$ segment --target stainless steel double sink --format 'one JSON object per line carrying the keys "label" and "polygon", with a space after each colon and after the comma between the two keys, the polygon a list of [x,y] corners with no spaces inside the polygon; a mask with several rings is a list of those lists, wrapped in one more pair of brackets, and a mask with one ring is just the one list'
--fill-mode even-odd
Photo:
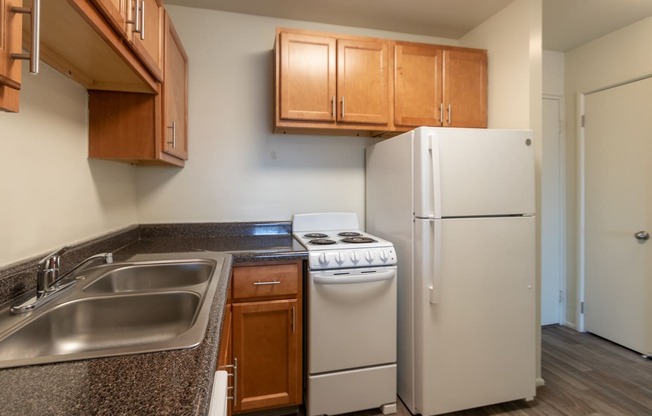
{"label": "stainless steel double sink", "polygon": [[23,314],[12,314],[7,308],[0,311],[0,368],[86,359],[138,353],[190,348],[199,344],[205,335],[211,307],[226,256],[219,253],[195,252],[163,256],[150,255],[158,259],[130,261],[102,265],[81,270],[71,277],[77,281],[56,299],[36,310]]}

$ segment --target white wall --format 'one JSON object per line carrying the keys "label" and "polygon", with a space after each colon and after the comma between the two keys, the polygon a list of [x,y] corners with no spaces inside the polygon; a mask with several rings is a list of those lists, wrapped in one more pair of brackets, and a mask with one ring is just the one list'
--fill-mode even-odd
{"label": "white wall", "polygon": [[543,85],[542,83],[543,94],[552,96],[561,97],[564,95],[564,88],[565,54],[561,52],[545,50],[543,53],[543,60],[542,64],[543,68]]}
{"label": "white wall", "polygon": [[[41,65],[41,73],[37,76],[24,72],[19,113],[0,113],[0,144],[4,155],[0,168],[0,261],[0,267],[44,252],[72,242],[80,241],[136,223],[135,168],[128,165],[87,159],[88,125],[87,118],[87,93],[84,89],[46,65]],[[25,70],[29,65],[23,64]]]}
{"label": "white wall", "polygon": [[488,124],[490,128],[530,128],[539,131],[540,119],[540,110],[541,76],[541,0],[517,0],[470,32],[461,39],[461,46],[467,46],[488,49],[489,61],[488,76]]}
{"label": "white wall", "polygon": [[360,223],[364,225],[364,147],[373,140],[357,137],[283,135],[273,134],[273,48],[276,27],[291,27],[329,32],[439,43],[455,44],[450,40],[344,27],[174,6],[167,6],[189,57],[189,160],[184,169],[139,169],[137,175],[140,222],[290,220],[293,213],[328,211],[351,211],[358,212]]}
{"label": "white wall", "polygon": [[578,191],[577,160],[578,156],[577,147],[577,95],[590,92],[629,81],[652,75],[652,49],[649,44],[652,37],[652,18],[647,18],[567,52],[565,56],[565,76],[567,159],[567,214],[568,264],[567,273],[568,291],[567,316],[571,325],[577,325],[576,317],[578,309],[577,296],[577,285],[579,261],[578,244]]}

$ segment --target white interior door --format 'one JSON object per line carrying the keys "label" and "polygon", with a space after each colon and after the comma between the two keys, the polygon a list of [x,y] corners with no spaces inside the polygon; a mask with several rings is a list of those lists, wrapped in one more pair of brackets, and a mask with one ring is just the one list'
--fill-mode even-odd
{"label": "white interior door", "polygon": [[639,231],[652,232],[652,106],[652,78],[586,95],[585,104],[585,268],[585,324],[586,330],[645,354],[651,353],[652,289],[650,254],[652,242],[635,238]]}
{"label": "white interior door", "polygon": [[541,284],[541,324],[546,325],[563,323],[562,305],[563,295],[563,227],[562,162],[561,154],[560,99],[543,99],[543,158],[542,179],[541,250],[542,273]]}

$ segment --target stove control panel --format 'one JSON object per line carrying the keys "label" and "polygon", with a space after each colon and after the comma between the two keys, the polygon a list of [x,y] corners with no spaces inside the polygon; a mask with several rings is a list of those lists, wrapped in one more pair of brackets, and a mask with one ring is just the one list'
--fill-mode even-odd
{"label": "stove control panel", "polygon": [[352,249],[340,250],[332,250],[314,251],[309,253],[309,269],[314,270],[320,270],[346,268],[367,267],[394,265],[397,263],[396,254],[393,247],[377,247],[375,248]]}

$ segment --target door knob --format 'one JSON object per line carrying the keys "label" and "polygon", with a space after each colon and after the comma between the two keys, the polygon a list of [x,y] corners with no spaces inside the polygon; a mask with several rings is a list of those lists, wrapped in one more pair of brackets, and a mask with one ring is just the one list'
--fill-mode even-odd
{"label": "door knob", "polygon": [[649,233],[645,231],[640,231],[635,234],[635,238],[642,241],[648,240],[650,237]]}

